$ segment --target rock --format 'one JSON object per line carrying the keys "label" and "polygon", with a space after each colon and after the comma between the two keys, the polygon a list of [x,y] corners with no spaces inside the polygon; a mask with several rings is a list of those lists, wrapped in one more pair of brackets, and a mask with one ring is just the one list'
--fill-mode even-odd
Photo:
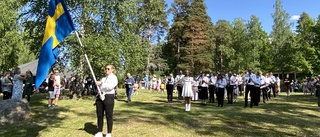
{"label": "rock", "polygon": [[7,100],[1,100],[0,103],[0,125],[7,124],[11,124],[19,121],[23,121],[28,119],[31,111],[28,101],[25,99],[17,100],[9,99]]}

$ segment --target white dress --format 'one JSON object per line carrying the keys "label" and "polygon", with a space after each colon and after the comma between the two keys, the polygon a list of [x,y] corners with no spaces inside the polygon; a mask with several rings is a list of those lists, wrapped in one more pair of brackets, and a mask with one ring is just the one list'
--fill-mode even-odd
{"label": "white dress", "polygon": [[193,81],[193,77],[184,77],[182,81],[183,87],[182,92],[182,96],[185,97],[192,97],[193,95],[193,88],[192,90],[194,79]]}
{"label": "white dress", "polygon": [[19,76],[20,78],[19,74],[15,74],[14,77],[14,82],[12,95],[12,99],[22,99],[22,97],[23,89],[22,91],[23,81],[21,80],[19,80]]}

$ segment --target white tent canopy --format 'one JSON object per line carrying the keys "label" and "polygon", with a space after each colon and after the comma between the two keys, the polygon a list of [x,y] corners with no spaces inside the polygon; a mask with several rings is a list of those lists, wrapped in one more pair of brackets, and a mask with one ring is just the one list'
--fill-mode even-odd
{"label": "white tent canopy", "polygon": [[[34,76],[36,75],[38,63],[38,60],[34,60],[34,61],[23,64],[18,66],[20,68],[21,72],[21,74],[25,74],[26,71],[30,70]],[[72,71],[71,73],[70,70],[66,68],[63,72],[63,74],[60,70],[60,74],[61,78],[64,76],[66,76],[68,78],[72,75]]]}

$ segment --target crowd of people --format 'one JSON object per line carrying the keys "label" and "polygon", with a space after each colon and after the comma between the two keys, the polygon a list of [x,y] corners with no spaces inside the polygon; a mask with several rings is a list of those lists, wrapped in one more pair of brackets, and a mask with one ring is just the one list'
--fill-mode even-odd
{"label": "crowd of people", "polygon": [[29,102],[31,98],[30,96],[34,93],[35,90],[34,85],[34,77],[31,71],[27,71],[24,75],[21,75],[21,71],[20,68],[15,68],[13,74],[10,72],[5,72],[3,76],[1,76],[1,82],[0,80],[1,85],[0,90],[3,94],[3,100],[12,99],[16,100],[24,98],[26,98]]}
{"label": "crowd of people", "polygon": [[[148,75],[141,79],[137,75],[135,79],[129,72],[124,82],[126,90],[127,100],[129,104],[131,101],[131,94],[139,94],[139,89],[143,88],[157,92],[167,92],[167,102],[172,103],[174,98],[172,94],[176,91],[178,100],[185,100],[185,111],[191,111],[191,101],[201,100],[201,105],[206,106],[207,102],[212,103],[217,102],[217,107],[223,107],[226,99],[228,104],[233,104],[234,102],[238,102],[237,97],[243,95],[244,95],[244,107],[248,107],[259,106],[262,97],[262,102],[265,103],[273,97],[273,98],[277,97],[280,92],[280,78],[272,74],[272,72],[264,74],[260,71],[254,73],[250,67],[246,73],[240,74],[229,72],[224,75],[220,73],[215,74],[213,73],[208,74],[201,72],[197,75],[191,77],[189,70],[181,71],[174,77],[173,73],[170,73],[168,77],[164,75],[162,79],[154,74],[150,81]],[[106,76],[94,82],[90,77],[87,77],[83,83],[83,90],[93,88],[92,86],[99,87],[100,91],[94,103],[96,110],[98,126],[98,132],[94,137],[99,137],[103,136],[102,131],[104,114],[107,120],[107,136],[111,137],[113,122],[114,99],[116,98],[116,90],[119,85],[117,76],[115,75],[116,71],[114,65],[106,65]],[[1,78],[1,91],[3,94],[3,99],[17,99],[26,98],[30,102],[30,97],[36,90],[34,86],[34,77],[31,71],[27,71],[25,75],[21,75],[21,70],[16,68],[12,76],[10,72],[6,72]],[[291,80],[287,74],[283,81],[286,92],[286,96],[290,96],[290,92],[297,92],[300,88],[306,96],[308,92],[312,95],[317,95],[317,89],[320,89],[320,75],[316,78],[305,78],[301,84],[299,80]],[[65,77],[61,79],[58,70],[54,70],[54,73],[51,74],[47,81],[48,91],[48,108],[54,107],[54,103],[57,107],[61,87],[66,88],[69,82]],[[72,76],[70,85],[72,88],[72,82],[76,82]]]}
{"label": "crowd of people", "polygon": [[[224,75],[220,73],[215,74],[213,73],[208,74],[201,72],[195,76],[190,76],[189,71],[184,72],[179,70],[179,74],[174,77],[172,72],[169,76],[164,76],[161,78],[154,75],[149,79],[147,74],[142,80],[138,82],[129,74],[127,78],[129,78],[131,82],[127,81],[127,90],[128,102],[131,101],[130,95],[136,91],[132,83],[139,84],[139,88],[143,88],[157,92],[167,91],[167,102],[172,104],[173,97],[173,93],[177,92],[177,99],[180,100],[185,99],[186,111],[190,111],[190,100],[195,101],[200,99],[201,104],[205,106],[207,102],[211,103],[218,102],[218,107],[224,107],[224,99],[226,99],[228,104],[233,104],[233,102],[238,102],[237,96],[244,95],[245,100],[244,107],[251,107],[258,106],[260,102],[266,103],[268,101],[273,97],[274,99],[280,92],[280,85],[281,81],[279,77],[273,74],[272,72],[264,74],[260,71],[253,73],[251,67],[245,73],[239,74],[229,72]],[[316,95],[316,82],[320,83],[318,78],[305,78],[301,84],[298,80],[291,80],[287,74],[283,79],[283,83],[285,88],[286,96],[290,96],[290,93],[300,91],[300,88],[306,96],[308,92],[312,95]],[[250,103],[248,103],[249,97],[250,99]]]}
{"label": "crowd of people", "polygon": [[[26,71],[25,74],[21,74],[21,70],[20,68],[16,68],[13,73],[9,72],[5,72],[3,76],[1,76],[1,79],[0,84],[1,82],[0,91],[2,92],[3,96],[3,100],[12,99],[17,100],[21,99],[26,98],[29,103],[31,99],[31,95],[39,91],[40,88],[38,89],[35,88],[35,77],[31,71]],[[51,74],[49,79],[48,82],[44,82],[47,87],[48,85],[48,91],[49,95],[48,96],[49,100],[48,103],[48,107],[50,108],[55,105],[51,104],[54,100],[57,107],[60,93],[61,81],[58,70],[55,70],[53,74]]]}

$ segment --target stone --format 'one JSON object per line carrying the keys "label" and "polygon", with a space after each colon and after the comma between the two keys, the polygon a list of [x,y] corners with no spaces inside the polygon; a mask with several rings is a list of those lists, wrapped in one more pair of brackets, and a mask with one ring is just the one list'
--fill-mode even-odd
{"label": "stone", "polygon": [[0,103],[0,125],[7,124],[12,124],[17,122],[26,120],[29,118],[31,110],[28,102],[26,99],[22,99],[18,100],[9,99],[7,100],[1,100]]}

